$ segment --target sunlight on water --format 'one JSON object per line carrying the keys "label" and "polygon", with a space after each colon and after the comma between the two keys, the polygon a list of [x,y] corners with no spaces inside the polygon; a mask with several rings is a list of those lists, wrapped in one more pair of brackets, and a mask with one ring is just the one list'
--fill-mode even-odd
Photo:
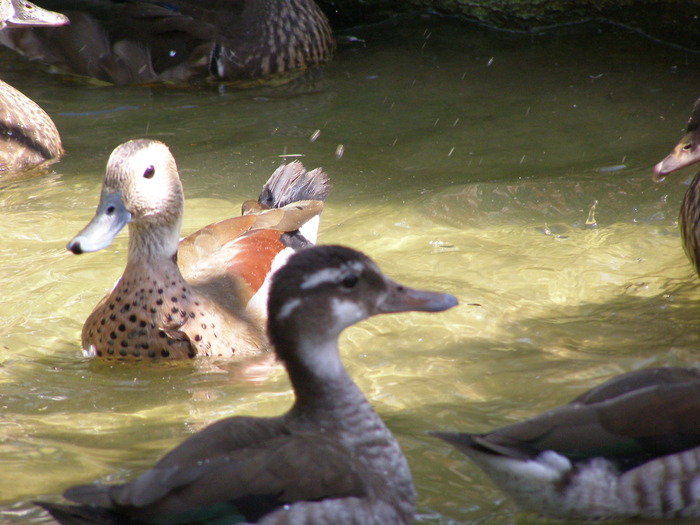
{"label": "sunlight on water", "polygon": [[670,150],[680,136],[697,88],[698,59],[611,27],[584,26],[538,36],[503,34],[452,21],[417,17],[352,32],[366,43],[341,47],[337,61],[287,86],[240,91],[230,88],[99,88],[48,74],[6,51],[0,53],[4,77],[44,106],[61,130],[67,155],[50,173],[32,179],[0,179],[0,287],[4,293],[0,306],[0,522],[48,522],[30,501],[56,497],[69,485],[94,480],[128,480],[205,423],[233,414],[274,415],[286,410],[292,398],[283,369],[266,361],[244,371],[220,361],[136,366],[85,361],[79,349],[81,323],[122,272],[127,241],[124,232],[104,251],[74,257],[64,246],[93,216],[106,160],[113,147],[130,138],[149,137],[166,141],[177,159],[187,198],[184,233],[239,212],[241,201],[254,197],[284,155],[300,155],[307,168],[324,165],[334,186],[322,219],[320,242],[346,244],[368,253],[389,276],[408,285],[455,293],[462,304],[443,314],[412,313],[376,318],[345,331],[341,340],[342,355],[353,377],[396,434],[409,458],[418,492],[418,521],[425,523],[502,523],[522,518],[486,477],[457,452],[427,435],[430,430],[483,431],[563,403],[613,375],[645,366],[694,363],[697,345],[698,281],[681,248],[676,218],[689,173],[655,186],[650,179],[651,167]]}

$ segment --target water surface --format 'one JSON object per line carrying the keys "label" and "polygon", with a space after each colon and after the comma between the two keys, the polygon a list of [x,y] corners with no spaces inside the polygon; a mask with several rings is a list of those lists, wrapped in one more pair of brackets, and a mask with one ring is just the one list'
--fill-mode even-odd
{"label": "water surface", "polygon": [[443,314],[404,314],[372,319],[346,331],[341,340],[343,359],[353,377],[400,440],[411,466],[418,491],[418,522],[434,524],[527,521],[474,466],[450,447],[426,435],[431,430],[484,431],[548,409],[617,374],[647,366],[694,364],[698,339],[700,284],[684,255],[677,230],[677,214],[690,172],[655,186],[649,170],[678,140],[697,92],[699,57],[611,26],[584,25],[537,35],[504,34],[451,19],[405,18],[352,32],[360,41],[341,47],[336,61],[285,86],[241,90],[218,86],[190,88],[100,87],[51,74],[4,50],[0,54],[3,77],[42,105],[54,117],[68,154],[47,174],[33,179],[0,179],[0,465],[0,522],[41,523],[49,521],[30,501],[55,497],[70,485],[95,480],[128,480],[204,424],[232,414],[273,415],[288,409],[291,399],[288,381],[278,366],[246,379],[222,362],[140,366],[91,362],[82,357],[78,340],[83,320],[123,270],[127,240],[124,232],[104,251],[75,257],[63,248],[93,215],[106,159],[115,145],[132,138],[147,137],[166,141],[178,160],[187,199],[184,232],[238,212],[241,201],[252,197],[285,155],[299,155],[307,167],[324,166],[334,186],[321,222],[320,242],[345,244],[366,252],[392,277],[407,284],[455,293],[463,304]]}

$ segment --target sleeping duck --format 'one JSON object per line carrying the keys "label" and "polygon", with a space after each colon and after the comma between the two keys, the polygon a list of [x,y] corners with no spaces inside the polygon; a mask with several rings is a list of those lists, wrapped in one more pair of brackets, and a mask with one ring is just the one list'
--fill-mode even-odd
{"label": "sleeping duck", "polygon": [[48,0],[46,4],[67,13],[71,21],[69,26],[58,28],[14,28],[0,35],[0,42],[31,59],[51,65],[63,72],[90,77],[114,84],[169,82],[184,83],[207,80],[222,81],[243,81],[268,78],[323,63],[331,59],[335,49],[335,41],[327,19],[313,0],[208,0],[200,2],[192,0],[173,0],[168,2],[99,0]]}
{"label": "sleeping duck", "polygon": [[[3,173],[27,170],[56,161],[63,153],[60,136],[54,123],[45,111],[37,104],[15,88],[0,80],[0,177]],[[59,26],[69,22],[64,15],[42,9],[25,0],[0,0],[0,34],[12,27],[47,26]]]}

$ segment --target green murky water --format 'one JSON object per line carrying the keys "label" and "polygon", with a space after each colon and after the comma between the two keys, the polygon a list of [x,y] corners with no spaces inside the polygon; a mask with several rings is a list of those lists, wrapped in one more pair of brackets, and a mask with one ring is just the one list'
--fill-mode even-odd
{"label": "green murky water", "polygon": [[[97,88],[49,74],[6,51],[0,53],[3,78],[34,98],[55,118],[68,153],[50,174],[29,180],[0,180],[0,523],[47,522],[30,500],[55,496],[70,485],[91,480],[128,480],[205,423],[233,414],[274,415],[287,409],[291,399],[287,378],[278,367],[243,381],[222,363],[145,366],[111,365],[85,360],[79,350],[80,324],[124,268],[126,234],[102,252],[74,257],[63,246],[92,216],[106,159],[113,147],[130,138],[151,137],[168,142],[178,161],[187,197],[185,232],[237,212],[242,201],[253,196],[284,155],[301,155],[307,167],[325,166],[334,186],[322,222],[320,242],[346,244],[370,254],[389,275],[408,284],[456,293],[463,305],[443,314],[412,314],[372,319],[346,331],[341,342],[344,361],[357,382],[398,437],[411,464],[418,493],[419,523],[505,523],[525,519],[472,464],[446,445],[426,435],[429,430],[483,431],[533,414],[563,402],[615,374],[651,365],[694,363],[699,334],[700,285],[683,253],[677,231],[676,215],[690,172],[659,186],[650,182],[650,169],[678,139],[697,91],[700,57],[666,47],[619,28],[581,26],[537,36],[504,34],[453,21],[418,18],[352,32],[365,42],[342,46],[336,62],[287,87],[250,89]],[[594,201],[597,229],[584,227]]]}

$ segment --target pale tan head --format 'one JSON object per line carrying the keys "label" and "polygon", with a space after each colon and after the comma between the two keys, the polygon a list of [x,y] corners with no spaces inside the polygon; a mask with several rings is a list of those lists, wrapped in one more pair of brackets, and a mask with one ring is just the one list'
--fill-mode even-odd
{"label": "pale tan head", "polygon": [[129,141],[117,147],[110,156],[103,182],[103,193],[120,192],[126,209],[132,215],[131,222],[151,222],[159,224],[171,224],[181,218],[184,207],[184,195],[175,160],[168,147],[158,140],[138,139]]}
{"label": "pale tan head", "polygon": [[[166,256],[173,256],[177,249],[184,207],[184,196],[175,160],[167,146],[159,141],[143,139],[129,141],[117,147],[112,153],[108,161],[99,204],[94,218],[68,245],[68,249],[76,253],[99,250],[107,246],[127,222],[130,227],[131,244],[142,244],[152,250],[164,251]],[[147,238],[142,242],[138,241],[141,236]]]}

